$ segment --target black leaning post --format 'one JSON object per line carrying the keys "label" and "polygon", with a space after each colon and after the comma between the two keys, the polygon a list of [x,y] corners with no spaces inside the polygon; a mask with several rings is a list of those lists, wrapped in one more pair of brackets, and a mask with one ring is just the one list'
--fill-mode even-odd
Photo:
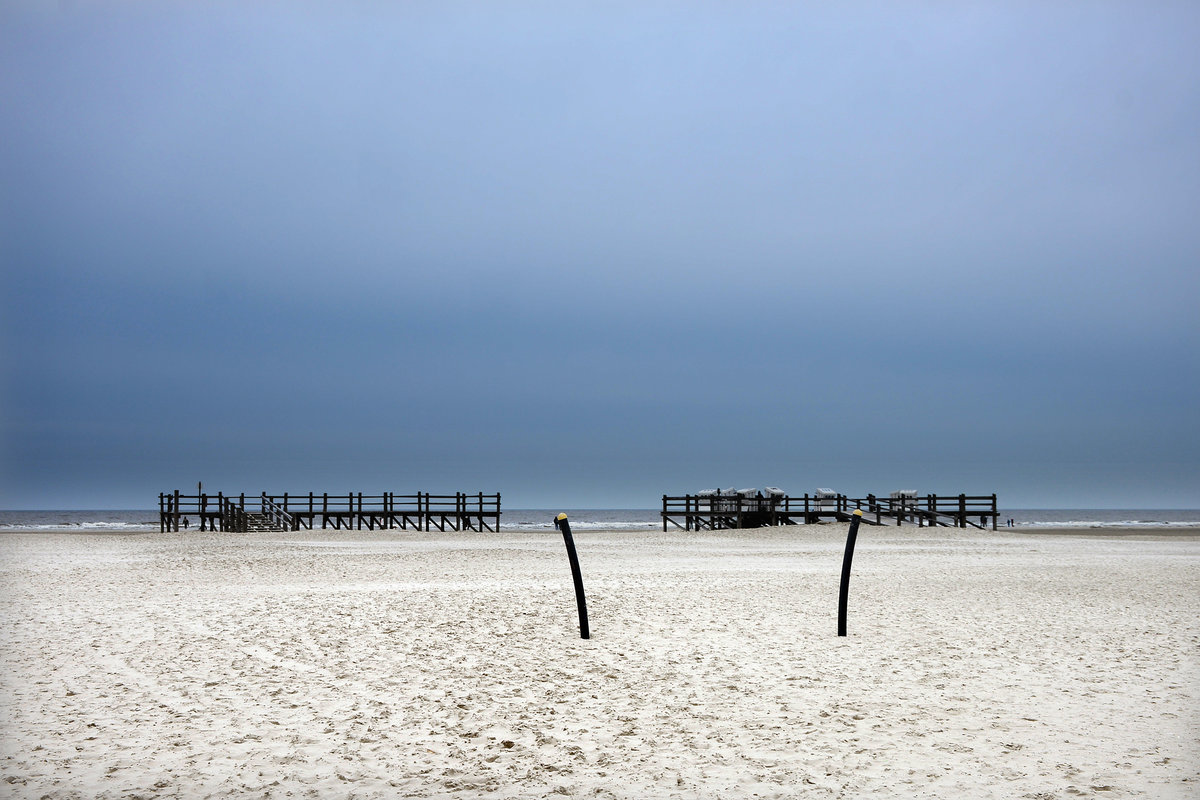
{"label": "black leaning post", "polygon": [[847,636],[847,622],[848,590],[853,554],[859,525],[862,517],[861,509],[856,509],[853,513],[846,544],[841,577],[838,617],[838,636],[843,637]]}
{"label": "black leaning post", "polygon": [[559,529],[562,533],[567,551],[573,578],[578,610],[581,639],[590,639],[590,633],[588,623],[586,603],[580,569],[568,519],[566,513],[560,513],[554,520],[555,527]]}

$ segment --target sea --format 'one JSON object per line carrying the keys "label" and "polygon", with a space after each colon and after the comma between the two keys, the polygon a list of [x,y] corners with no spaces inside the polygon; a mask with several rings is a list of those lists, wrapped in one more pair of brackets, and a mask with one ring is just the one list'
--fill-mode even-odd
{"label": "sea", "polygon": [[[1001,509],[1001,525],[1011,517],[1017,529],[1058,528],[1135,528],[1160,529],[1200,527],[1200,509]],[[0,511],[0,533],[64,529],[82,532],[146,532],[159,530],[157,510],[70,510],[66,511]],[[553,520],[558,513],[567,513],[573,531],[600,530],[642,530],[661,529],[660,510],[654,509],[503,509],[501,530],[537,530],[554,531]]]}

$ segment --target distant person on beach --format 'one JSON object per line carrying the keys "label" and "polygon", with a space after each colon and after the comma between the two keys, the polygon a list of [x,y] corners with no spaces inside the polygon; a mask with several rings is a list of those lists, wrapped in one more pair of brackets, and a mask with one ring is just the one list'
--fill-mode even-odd
{"label": "distant person on beach", "polygon": [[190,523],[189,518],[184,517],[183,521],[183,525],[185,529],[189,529]]}

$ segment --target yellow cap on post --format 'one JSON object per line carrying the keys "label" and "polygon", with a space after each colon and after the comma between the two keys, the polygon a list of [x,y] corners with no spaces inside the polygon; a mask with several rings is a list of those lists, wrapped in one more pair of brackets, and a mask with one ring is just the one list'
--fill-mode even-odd
{"label": "yellow cap on post", "polygon": [[558,520],[562,520],[567,519],[567,515],[565,513],[561,513],[555,518]]}
{"label": "yellow cap on post", "polygon": [[853,513],[854,515],[858,516],[862,516],[863,512],[859,509],[855,509]]}

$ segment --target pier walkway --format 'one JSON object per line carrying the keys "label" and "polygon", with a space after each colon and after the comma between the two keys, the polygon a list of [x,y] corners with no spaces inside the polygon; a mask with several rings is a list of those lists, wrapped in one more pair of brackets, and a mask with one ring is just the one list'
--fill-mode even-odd
{"label": "pier walkway", "polygon": [[412,494],[385,493],[374,495],[352,492],[340,495],[320,494],[245,495],[206,494],[184,495],[177,491],[159,494],[160,530],[178,532],[194,523],[198,530],[239,532],[305,530],[320,529],[410,529],[420,531],[499,531],[501,495],[485,493],[441,495],[419,492]]}
{"label": "pier walkway", "polygon": [[739,494],[701,495],[663,496],[661,514],[664,533],[670,525],[683,530],[712,530],[812,523],[828,520],[849,521],[855,508],[863,511],[863,522],[874,525],[914,523],[922,527],[942,526],[996,530],[998,525],[997,495],[973,496],[962,494],[949,496],[930,494],[924,496],[880,497],[871,494],[861,498],[852,498],[842,494],[832,496],[804,494],[801,498],[784,495],[746,496]]}

